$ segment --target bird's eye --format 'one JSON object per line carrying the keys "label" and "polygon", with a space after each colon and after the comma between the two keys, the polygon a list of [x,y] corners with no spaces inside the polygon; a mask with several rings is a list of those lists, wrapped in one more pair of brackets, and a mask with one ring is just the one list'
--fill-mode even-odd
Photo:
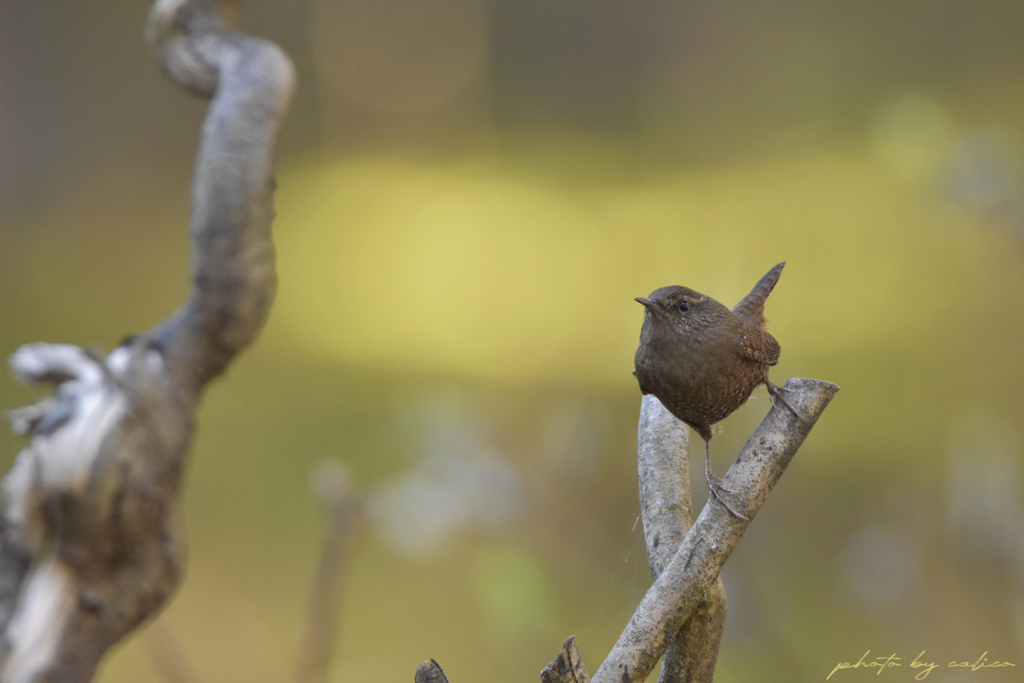
{"label": "bird's eye", "polygon": [[678,306],[680,311],[682,312],[686,312],[688,311],[690,307],[689,303],[685,301],[681,301]]}

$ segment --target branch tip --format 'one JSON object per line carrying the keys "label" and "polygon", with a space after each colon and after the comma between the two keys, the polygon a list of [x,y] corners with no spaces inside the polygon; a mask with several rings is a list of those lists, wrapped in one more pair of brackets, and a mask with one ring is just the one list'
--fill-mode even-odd
{"label": "branch tip", "polygon": [[556,658],[543,669],[540,675],[542,683],[590,683],[590,678],[576,645],[575,634],[564,640],[562,648]]}

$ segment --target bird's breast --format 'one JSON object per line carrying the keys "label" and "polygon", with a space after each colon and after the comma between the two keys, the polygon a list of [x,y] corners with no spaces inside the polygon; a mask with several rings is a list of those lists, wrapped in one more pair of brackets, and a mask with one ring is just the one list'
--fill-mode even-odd
{"label": "bird's breast", "polygon": [[742,357],[734,347],[738,343],[734,336],[725,340],[716,335],[700,340],[677,338],[661,334],[652,334],[642,342],[636,353],[636,372],[642,391],[655,395],[677,418],[692,425],[710,426],[724,419],[747,400],[755,387],[767,379],[767,365]]}

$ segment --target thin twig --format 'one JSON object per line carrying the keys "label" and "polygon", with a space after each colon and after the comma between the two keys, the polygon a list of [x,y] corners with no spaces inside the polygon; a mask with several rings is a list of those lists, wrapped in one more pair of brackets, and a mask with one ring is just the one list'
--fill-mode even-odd
{"label": "thin twig", "polygon": [[360,516],[358,501],[352,495],[346,470],[340,461],[328,460],[319,466],[312,478],[312,487],[325,507],[328,524],[320,559],[312,585],[307,622],[300,650],[297,683],[323,683],[327,682],[332,644],[337,637],[336,627],[345,577],[348,567],[357,524]]}
{"label": "thin twig", "polygon": [[168,683],[203,683],[201,679],[189,661],[176,638],[164,619],[159,618],[145,632],[150,651],[159,672]]}

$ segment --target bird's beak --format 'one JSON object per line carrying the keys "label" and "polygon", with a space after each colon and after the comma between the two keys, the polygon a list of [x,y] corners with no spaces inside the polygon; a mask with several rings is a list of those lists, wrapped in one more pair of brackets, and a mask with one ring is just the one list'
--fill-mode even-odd
{"label": "bird's beak", "polygon": [[647,298],[642,297],[638,297],[634,299],[643,305],[650,311],[653,313],[657,311],[657,306],[654,301]]}

